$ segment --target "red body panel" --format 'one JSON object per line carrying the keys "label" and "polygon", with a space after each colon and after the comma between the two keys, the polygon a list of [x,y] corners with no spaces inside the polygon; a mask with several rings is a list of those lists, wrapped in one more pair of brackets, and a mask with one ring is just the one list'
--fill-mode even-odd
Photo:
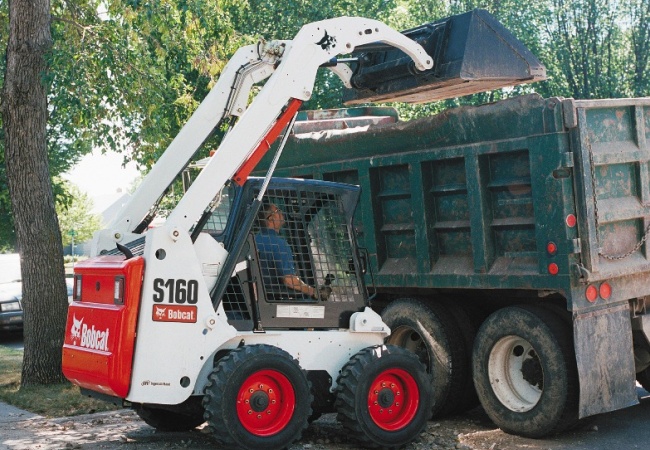
{"label": "red body panel", "polygon": [[[122,256],[102,256],[79,263],[75,267],[75,276],[81,275],[82,288],[80,301],[74,301],[69,307],[63,351],[63,373],[73,383],[85,388],[108,395],[124,398],[129,394],[136,330],[144,268],[144,258],[137,257],[127,260]],[[115,277],[124,277],[124,304],[115,304]]]}

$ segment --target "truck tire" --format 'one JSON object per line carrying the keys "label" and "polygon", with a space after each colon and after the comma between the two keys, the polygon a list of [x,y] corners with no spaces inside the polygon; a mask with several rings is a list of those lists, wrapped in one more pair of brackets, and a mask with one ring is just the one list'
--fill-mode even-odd
{"label": "truck tire", "polygon": [[446,299],[443,303],[453,317],[462,338],[464,346],[463,353],[465,357],[464,363],[461,368],[457,366],[453,376],[462,378],[463,385],[459,392],[451,394],[450,398],[454,399],[451,403],[448,410],[450,414],[462,413],[480,404],[474,387],[471,369],[472,367],[472,354],[474,342],[480,323],[475,319],[480,312],[471,310],[471,306],[462,305],[452,299]]}
{"label": "truck tire", "polygon": [[412,352],[396,346],[377,346],[367,348],[354,355],[341,371],[337,383],[335,407],[337,411],[337,418],[342,425],[366,447],[398,448],[418,437],[431,414],[430,380],[424,366]]}
{"label": "truck tire", "polygon": [[431,377],[432,405],[432,416],[439,417],[449,414],[454,410],[457,396],[461,395],[467,384],[467,377],[471,378],[470,368],[462,336],[451,313],[441,304],[410,298],[394,300],[382,311],[382,319],[391,328],[391,335],[386,339],[386,343],[402,347],[415,353],[426,368]]}
{"label": "truck tire", "polygon": [[237,348],[220,360],[209,377],[203,401],[206,419],[213,437],[227,448],[258,449],[283,449],[300,438],[303,431],[307,426],[313,400],[309,382],[305,373],[294,358],[282,349],[268,345],[254,345]]}
{"label": "truck tire", "polygon": [[147,424],[159,431],[166,432],[179,432],[192,430],[205,422],[202,410],[192,413],[183,413],[172,411],[168,409],[158,408],[147,405],[140,404],[132,406],[138,416]]}
{"label": "truck tire", "polygon": [[527,437],[536,438],[560,432],[576,424],[578,420],[578,376],[570,330],[559,315],[542,307],[525,305],[500,309],[487,318],[479,330],[476,338],[473,356],[474,382],[481,403],[491,420],[505,432]]}

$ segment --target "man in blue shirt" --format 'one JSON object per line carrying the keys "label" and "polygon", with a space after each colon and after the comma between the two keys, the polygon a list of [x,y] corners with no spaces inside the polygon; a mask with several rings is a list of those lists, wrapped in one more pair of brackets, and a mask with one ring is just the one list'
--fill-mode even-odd
{"label": "man in blue shirt", "polygon": [[329,294],[323,296],[315,288],[303,282],[297,274],[292,251],[285,239],[280,236],[279,231],[285,223],[284,213],[274,204],[270,203],[262,206],[260,210],[259,219],[261,226],[260,232],[256,235],[255,239],[260,260],[260,264],[265,287],[271,293],[287,294],[288,297],[300,295],[314,299],[320,298],[326,300]]}

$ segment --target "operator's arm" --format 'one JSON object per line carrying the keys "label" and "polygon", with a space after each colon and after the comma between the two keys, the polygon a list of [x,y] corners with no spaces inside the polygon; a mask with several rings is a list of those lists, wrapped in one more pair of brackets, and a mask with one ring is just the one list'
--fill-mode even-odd
{"label": "operator's arm", "polygon": [[298,276],[294,275],[285,275],[282,279],[283,283],[289,288],[299,292],[303,294],[307,295],[312,298],[316,298],[316,289],[308,285],[301,280]]}

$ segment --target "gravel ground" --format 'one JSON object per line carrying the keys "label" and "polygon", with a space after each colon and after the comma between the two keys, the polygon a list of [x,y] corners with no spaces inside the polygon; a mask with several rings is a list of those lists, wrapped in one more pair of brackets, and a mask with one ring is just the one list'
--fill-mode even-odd
{"label": "gravel ground", "polygon": [[[209,434],[205,426],[191,432],[183,433],[161,433],[146,425],[130,410],[110,412],[56,419],[33,418],[0,424],[0,450],[99,449],[137,449],[142,450],[165,449],[212,449],[219,448]],[[466,434],[490,428],[485,426],[485,418],[480,409],[460,417],[439,421],[431,421],[418,440],[406,446],[407,450],[438,449],[442,450],[484,448],[462,443],[462,437]],[[355,440],[337,423],[335,414],[326,414],[309,426],[300,441],[291,446],[289,450],[338,450],[359,448]],[[497,450],[496,446],[484,447]]]}
{"label": "gravel ground", "polygon": [[[14,421],[0,423],[0,450],[44,450],[91,449],[123,450],[130,449],[146,450],[163,449],[221,449],[210,436],[205,425],[191,432],[175,433],[164,433],[158,432],[144,423],[130,410],[115,411],[56,419],[37,417],[26,419],[16,417]],[[592,424],[591,428],[564,435],[561,439],[534,440],[508,435],[495,428],[481,409],[477,408],[463,415],[441,420],[430,421],[417,440],[405,446],[404,450],[512,450],[516,449],[539,450],[549,450],[571,448],[567,443],[576,442],[576,436],[584,441],[584,436],[593,435],[597,429]],[[354,439],[337,423],[335,414],[326,414],[310,425],[300,441],[291,446],[289,450],[346,450],[360,448]]]}

